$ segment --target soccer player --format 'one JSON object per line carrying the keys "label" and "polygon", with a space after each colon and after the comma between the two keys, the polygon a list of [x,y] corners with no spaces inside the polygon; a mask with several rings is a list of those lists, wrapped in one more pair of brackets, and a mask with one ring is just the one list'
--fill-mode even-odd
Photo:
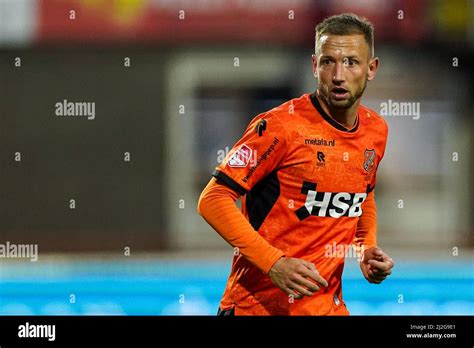
{"label": "soccer player", "polygon": [[[390,274],[394,261],[376,245],[376,208],[374,196],[377,169],[385,151],[388,129],[385,121],[374,111],[360,104],[367,82],[374,79],[380,60],[374,56],[373,27],[367,20],[352,14],[342,14],[327,18],[316,27],[315,52],[312,56],[313,72],[318,84],[315,93],[303,95],[255,117],[222,164],[216,169],[211,180],[202,193],[198,205],[199,214],[236,250],[229,279],[218,311],[218,315],[349,315],[342,297],[341,282],[345,256],[333,251],[354,244],[364,251],[360,266],[363,276],[371,283],[380,283]],[[242,212],[234,203],[242,195]]]}

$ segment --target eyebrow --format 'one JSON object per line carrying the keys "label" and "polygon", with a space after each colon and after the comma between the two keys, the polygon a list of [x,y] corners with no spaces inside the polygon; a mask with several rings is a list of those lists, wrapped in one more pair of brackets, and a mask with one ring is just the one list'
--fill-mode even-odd
{"label": "eyebrow", "polygon": [[[346,56],[342,58],[344,59],[360,59],[360,57],[356,55],[349,55],[351,56]],[[332,56],[327,55],[323,55],[318,59],[334,59],[334,57]]]}

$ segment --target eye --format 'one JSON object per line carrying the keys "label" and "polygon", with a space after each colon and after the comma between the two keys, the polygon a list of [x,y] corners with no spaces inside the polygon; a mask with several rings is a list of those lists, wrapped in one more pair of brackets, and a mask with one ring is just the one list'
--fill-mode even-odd
{"label": "eye", "polygon": [[331,62],[331,60],[329,59],[323,59],[322,61],[322,65],[329,65]]}
{"label": "eye", "polygon": [[345,58],[343,62],[346,66],[353,66],[357,64],[358,63],[357,60],[356,60],[352,58]]}

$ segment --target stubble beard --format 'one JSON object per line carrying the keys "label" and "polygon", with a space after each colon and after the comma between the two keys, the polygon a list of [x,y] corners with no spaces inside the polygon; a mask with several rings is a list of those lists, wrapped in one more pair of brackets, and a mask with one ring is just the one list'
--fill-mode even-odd
{"label": "stubble beard", "polygon": [[[332,100],[329,94],[329,91],[325,91],[324,93],[320,93],[320,96],[323,97],[327,104],[329,108],[336,109],[347,109],[351,108],[358,99],[361,98],[366,88],[367,84],[367,80],[365,80],[363,85],[362,88],[359,88],[354,95],[350,92],[350,96],[348,99],[344,100]],[[320,88],[320,90],[324,90],[322,89]]]}

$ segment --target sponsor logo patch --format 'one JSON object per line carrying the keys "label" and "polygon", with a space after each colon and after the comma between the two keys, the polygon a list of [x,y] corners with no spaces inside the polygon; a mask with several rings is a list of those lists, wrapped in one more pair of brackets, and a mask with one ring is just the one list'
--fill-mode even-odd
{"label": "sponsor logo patch", "polygon": [[369,185],[366,188],[366,192],[355,193],[343,192],[325,192],[317,191],[317,183],[304,181],[302,186],[301,193],[306,195],[306,200],[303,206],[296,210],[295,213],[299,219],[301,221],[311,216],[339,218],[342,217],[358,217],[362,215],[362,203],[366,200],[367,196],[374,188]]}
{"label": "sponsor logo patch", "polygon": [[250,160],[252,153],[252,149],[251,149],[246,145],[244,144],[238,148],[232,155],[229,159],[227,163],[230,167],[246,167],[248,164]]}
{"label": "sponsor logo patch", "polygon": [[335,145],[335,140],[333,139],[329,140],[322,138],[306,138],[305,141],[305,145],[310,145],[325,146],[329,146],[334,147]]}

